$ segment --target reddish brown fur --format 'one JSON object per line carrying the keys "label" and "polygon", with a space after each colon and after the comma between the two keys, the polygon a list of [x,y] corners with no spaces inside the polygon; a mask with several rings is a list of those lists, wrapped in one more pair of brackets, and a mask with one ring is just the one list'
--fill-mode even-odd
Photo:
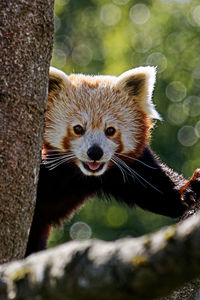
{"label": "reddish brown fur", "polygon": [[[140,115],[140,130],[137,134],[137,139],[138,141],[136,149],[127,153],[126,154],[126,155],[131,157],[134,158],[140,157],[144,149],[148,143],[148,139],[149,139],[151,134],[151,130],[153,126],[152,120],[145,114],[142,112],[138,113],[138,115],[139,117]],[[122,158],[125,160],[130,160],[127,158]]]}
{"label": "reddish brown fur", "polygon": [[184,197],[185,191],[189,189],[191,185],[192,182],[196,182],[197,180],[198,178],[199,180],[200,174],[200,169],[196,169],[192,176],[190,180],[187,181],[185,185],[183,185],[180,189],[181,199],[184,200]]}
{"label": "reddish brown fur", "polygon": [[66,135],[64,136],[62,141],[63,149],[69,150],[70,148],[70,141],[72,141],[80,137],[76,137],[78,136],[76,135],[71,127],[67,127],[69,128],[66,128]]}
{"label": "reddish brown fur", "polygon": [[44,139],[43,144],[42,154],[50,154],[51,150],[56,150],[56,148],[51,145]]}
{"label": "reddish brown fur", "polygon": [[102,116],[100,116],[96,118],[93,118],[91,123],[91,127],[93,130],[98,129],[100,129],[102,124]]}
{"label": "reddish brown fur", "polygon": [[110,138],[118,145],[118,147],[116,151],[116,153],[122,153],[124,149],[124,147],[122,137],[120,132],[117,132],[115,136]]}
{"label": "reddish brown fur", "polygon": [[[43,151],[44,159],[48,161],[48,155],[56,154],[49,159],[50,166],[54,157],[56,162],[52,169],[48,164],[41,166],[37,195],[36,209],[30,234],[26,255],[44,248],[51,229],[51,224],[60,224],[64,217],[69,217],[90,197],[94,195],[103,195],[114,198],[131,206],[138,205],[153,212],[173,217],[181,216],[186,210],[185,202],[191,197],[191,187],[200,176],[197,172],[187,184],[183,177],[159,162],[148,146],[148,140],[153,126],[152,118],[160,118],[150,99],[155,79],[155,71],[147,67],[129,71],[119,77],[99,76],[100,77],[85,76],[80,74],[67,77],[64,73],[53,70],[50,79],[50,86]],[[105,157],[98,159],[87,154],[94,146],[104,150]],[[96,169],[95,174],[87,161],[90,157],[94,161],[103,161],[102,168]],[[72,127],[76,125],[81,125],[85,130],[85,136],[77,136]],[[57,162],[59,151],[65,154],[69,151],[71,155],[66,155],[67,161],[62,159],[61,164]],[[113,136],[106,136],[105,131],[109,126],[115,127],[116,131]],[[123,165],[118,164],[120,158]],[[102,176],[100,181],[97,176]],[[82,174],[89,176],[80,176]]]}
{"label": "reddish brown fur", "polygon": [[102,80],[102,77],[101,79],[96,77],[89,76],[81,74],[72,74],[68,77],[72,84],[72,85],[77,86],[84,84],[82,85],[87,86],[90,88],[97,88],[99,84]]}
{"label": "reddish brown fur", "polygon": [[[137,120],[140,125],[136,135],[137,141],[137,146],[135,150],[131,152],[127,153],[129,156],[136,157],[141,155],[142,151],[147,143],[148,139],[150,136],[150,130],[152,127],[152,119],[147,116],[141,109],[139,103],[139,99],[135,98],[129,101],[126,105],[133,106],[134,111],[135,111],[137,116]],[[91,122],[91,127],[94,131],[94,129],[98,129],[102,127],[102,119],[104,112],[109,110],[109,107],[107,107],[107,103],[102,104],[101,112],[97,117],[94,113]],[[63,149],[70,149],[70,141],[79,138],[73,132],[72,128],[66,128],[66,134],[63,138],[62,143]],[[120,131],[116,136],[112,138],[118,145],[118,152],[121,153],[124,151],[124,147],[122,137]],[[89,94],[88,88],[94,89],[94,85],[98,86],[96,79],[90,86],[88,81],[83,81],[81,84],[81,89],[87,91]],[[71,88],[76,92],[77,85],[80,84],[75,75],[71,75],[69,78],[74,84]],[[52,93],[49,97],[48,105],[47,109],[50,109],[54,102],[54,98],[55,94],[53,96]],[[124,95],[120,95],[121,91],[117,90],[114,87],[111,92],[115,94],[120,98]],[[76,102],[77,110],[81,110],[86,103]],[[120,121],[121,117],[118,112],[112,112],[113,117]],[[47,126],[52,121],[47,118],[46,121]],[[87,86],[85,86],[85,82],[87,82]]]}

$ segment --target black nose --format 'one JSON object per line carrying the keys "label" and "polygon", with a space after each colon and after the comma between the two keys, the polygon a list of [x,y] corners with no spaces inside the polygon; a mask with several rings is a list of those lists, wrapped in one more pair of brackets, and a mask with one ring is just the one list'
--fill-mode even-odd
{"label": "black nose", "polygon": [[94,145],[88,149],[87,154],[90,159],[95,160],[100,160],[103,155],[103,151],[99,146],[95,145]]}

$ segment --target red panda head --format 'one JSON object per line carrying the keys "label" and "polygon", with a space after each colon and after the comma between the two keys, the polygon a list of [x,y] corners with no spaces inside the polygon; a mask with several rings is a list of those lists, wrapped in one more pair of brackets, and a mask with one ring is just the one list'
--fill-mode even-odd
{"label": "red panda head", "polygon": [[91,76],[79,74],[73,74],[68,76],[63,72],[54,68],[50,69],[49,91],[44,139],[43,157],[52,169],[61,163],[74,163],[86,175],[102,175],[110,167],[114,164],[120,166],[120,160],[133,159],[140,156],[147,142],[152,122],[152,118],[159,119],[160,117],[155,108],[151,99],[154,85],[156,72],[154,67],[141,67],[127,71],[118,77],[112,76]]}

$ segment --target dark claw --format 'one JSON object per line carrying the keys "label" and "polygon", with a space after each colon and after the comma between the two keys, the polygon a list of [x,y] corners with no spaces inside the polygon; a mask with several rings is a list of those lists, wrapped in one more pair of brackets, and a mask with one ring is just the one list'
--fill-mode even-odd
{"label": "dark claw", "polygon": [[186,188],[183,192],[182,199],[187,206],[188,207],[190,207],[194,205],[196,201],[196,195],[190,188]]}
{"label": "dark claw", "polygon": [[191,180],[190,185],[192,190],[196,192],[197,197],[199,197],[200,195],[200,169],[197,169],[194,173]]}

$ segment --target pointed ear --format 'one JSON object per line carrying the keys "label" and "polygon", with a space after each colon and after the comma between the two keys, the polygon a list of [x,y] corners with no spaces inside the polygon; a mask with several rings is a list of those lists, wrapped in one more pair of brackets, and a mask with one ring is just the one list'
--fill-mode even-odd
{"label": "pointed ear", "polygon": [[141,106],[141,109],[152,118],[158,119],[162,119],[161,118],[159,114],[156,110],[154,105],[152,101],[152,95],[156,78],[156,68],[148,66],[146,67],[141,67],[130,70],[120,75],[117,79],[115,84],[118,89],[126,91],[131,97],[134,97],[138,99]]}
{"label": "pointed ear", "polygon": [[70,82],[67,75],[64,72],[53,67],[50,67],[49,76],[49,95],[52,94],[57,94],[67,86],[65,85],[70,83]]}

